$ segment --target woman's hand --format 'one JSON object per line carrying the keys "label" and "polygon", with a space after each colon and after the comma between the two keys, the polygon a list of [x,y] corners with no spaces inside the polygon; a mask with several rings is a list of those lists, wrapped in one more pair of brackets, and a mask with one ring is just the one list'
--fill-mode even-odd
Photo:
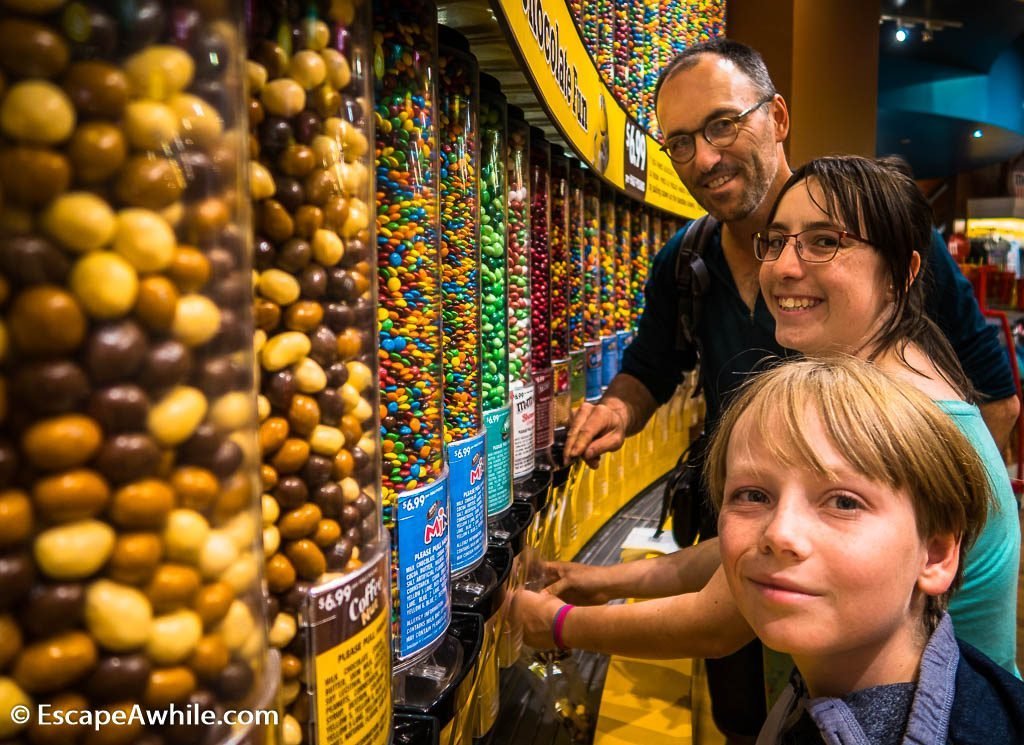
{"label": "woman's hand", "polygon": [[522,625],[524,644],[539,650],[555,649],[555,644],[552,634],[553,621],[558,610],[564,603],[561,599],[546,592],[537,592],[521,589],[515,593],[512,602],[510,616],[510,623]]}
{"label": "woman's hand", "polygon": [[609,577],[614,571],[614,567],[596,566],[572,562],[554,562],[545,562],[544,569],[548,584],[545,591],[575,605],[602,605],[618,596],[608,593]]}

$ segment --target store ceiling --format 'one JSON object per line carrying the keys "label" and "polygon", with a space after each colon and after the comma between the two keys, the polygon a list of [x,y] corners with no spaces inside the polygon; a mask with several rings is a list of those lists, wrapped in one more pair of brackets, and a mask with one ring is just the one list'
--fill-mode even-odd
{"label": "store ceiling", "polygon": [[932,29],[930,42],[924,39],[925,24],[919,20],[908,26],[908,38],[900,44],[894,39],[898,24],[891,19],[881,23],[879,45],[879,100],[877,146],[879,153],[898,153],[908,159],[919,177],[943,177],[1010,159],[1024,150],[1024,1],[1009,0],[881,0],[881,14],[909,19],[929,19],[932,26],[951,26]]}
{"label": "store ceiling", "polygon": [[[877,143],[879,153],[897,153],[906,157],[920,177],[941,177],[1010,159],[1024,149],[1024,0],[880,0],[882,15],[961,24],[931,31],[932,41],[922,40],[923,23],[917,21],[902,44],[895,42],[896,23],[888,20],[880,25],[879,103]],[[469,40],[483,70],[498,78],[510,102],[523,109],[530,123],[543,128],[551,141],[565,146],[564,139],[548,119],[498,23],[488,0],[439,0],[439,21],[460,30]],[[961,95],[962,87],[991,89],[984,95]],[[1017,81],[1012,77],[1012,70],[1018,57],[1021,64]],[[985,132],[982,138],[972,136],[979,127]],[[993,69],[1004,71],[1001,77],[991,75]]]}

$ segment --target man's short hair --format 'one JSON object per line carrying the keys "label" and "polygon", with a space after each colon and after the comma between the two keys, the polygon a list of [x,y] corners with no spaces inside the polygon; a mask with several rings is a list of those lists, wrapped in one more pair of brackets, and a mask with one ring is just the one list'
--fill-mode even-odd
{"label": "man's short hair", "polygon": [[984,525],[992,495],[988,474],[978,452],[950,417],[925,394],[907,382],[893,378],[870,363],[848,356],[831,356],[786,362],[756,377],[740,391],[722,417],[709,445],[705,474],[710,499],[718,510],[723,503],[728,449],[744,446],[744,442],[729,442],[740,416],[750,413],[757,435],[777,461],[793,468],[806,468],[829,479],[834,476],[818,455],[816,445],[808,440],[805,425],[808,410],[817,415],[829,440],[855,470],[873,480],[908,494],[912,502],[919,536],[924,540],[950,532],[961,539],[959,563],[955,578],[947,592],[926,602],[925,624],[930,634],[938,623],[952,593],[962,581],[966,553]]}
{"label": "man's short hair", "polygon": [[751,81],[762,98],[776,94],[775,87],[761,54],[748,45],[726,38],[719,38],[688,47],[671,60],[661,71],[655,87],[655,105],[663,84],[678,71],[689,69],[698,63],[700,55],[713,54],[732,61]]}

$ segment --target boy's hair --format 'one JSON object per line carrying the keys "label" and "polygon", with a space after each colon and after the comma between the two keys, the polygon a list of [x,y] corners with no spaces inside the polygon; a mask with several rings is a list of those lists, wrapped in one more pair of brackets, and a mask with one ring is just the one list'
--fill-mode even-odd
{"label": "boy's hair", "polygon": [[718,38],[691,46],[678,54],[663,67],[656,83],[654,98],[656,105],[661,88],[666,81],[678,71],[689,69],[696,65],[701,55],[712,54],[729,60],[749,78],[757,90],[760,97],[773,96],[776,91],[764,60],[758,51],[747,45],[728,38]]}
{"label": "boy's hair", "polygon": [[[875,159],[852,155],[837,155],[814,159],[797,168],[784,185],[769,212],[768,222],[773,221],[782,198],[794,185],[813,180],[822,191],[823,202],[816,205],[840,226],[865,238],[882,260],[894,297],[894,312],[886,323],[869,342],[875,345],[869,360],[893,348],[905,365],[904,350],[906,342],[914,342],[934,361],[942,376],[968,400],[975,399],[974,390],[947,338],[925,312],[925,294],[929,278],[926,270],[932,237],[932,209],[909,173],[909,165],[895,158]],[[911,260],[914,250],[920,255],[921,267],[916,279],[911,273]]]}
{"label": "boy's hair", "polygon": [[992,492],[986,470],[978,453],[948,415],[919,389],[889,376],[869,363],[846,355],[785,362],[760,375],[742,389],[724,413],[711,440],[704,474],[716,509],[722,505],[726,475],[726,457],[733,431],[742,414],[751,414],[756,432],[774,458],[788,466],[808,469],[827,478],[835,478],[817,454],[816,445],[807,439],[805,424],[808,411],[818,416],[829,440],[855,470],[873,480],[911,495],[918,533],[924,539],[950,532],[961,539],[959,563],[953,583],[944,595],[928,600],[925,624],[932,632],[962,578],[965,553],[984,525]]}

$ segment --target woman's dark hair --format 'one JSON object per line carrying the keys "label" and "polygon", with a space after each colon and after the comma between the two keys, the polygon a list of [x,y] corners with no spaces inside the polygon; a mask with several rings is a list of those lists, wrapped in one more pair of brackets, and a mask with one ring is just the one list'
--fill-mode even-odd
{"label": "woman's dark hair", "polygon": [[774,95],[776,91],[765,63],[759,52],[746,44],[725,38],[718,38],[688,47],[678,54],[665,65],[659,74],[654,93],[655,105],[661,89],[665,82],[678,71],[689,69],[696,65],[701,54],[712,54],[729,60],[751,80],[757,90],[760,97],[766,97]]}
{"label": "woman's dark hair", "polygon": [[[783,187],[769,213],[768,222],[773,221],[782,197],[796,184],[813,179],[822,191],[824,203],[816,205],[839,225],[864,237],[882,258],[894,295],[894,311],[885,324],[868,343],[874,345],[870,361],[892,348],[909,368],[904,352],[906,343],[912,342],[921,348],[934,362],[944,378],[968,400],[974,400],[976,394],[947,338],[924,311],[924,298],[929,278],[926,271],[932,238],[932,214],[930,206],[911,177],[909,167],[903,162],[893,158],[873,159],[850,155],[816,158],[796,169]],[[914,250],[922,257],[917,277],[912,276],[910,265]]]}

